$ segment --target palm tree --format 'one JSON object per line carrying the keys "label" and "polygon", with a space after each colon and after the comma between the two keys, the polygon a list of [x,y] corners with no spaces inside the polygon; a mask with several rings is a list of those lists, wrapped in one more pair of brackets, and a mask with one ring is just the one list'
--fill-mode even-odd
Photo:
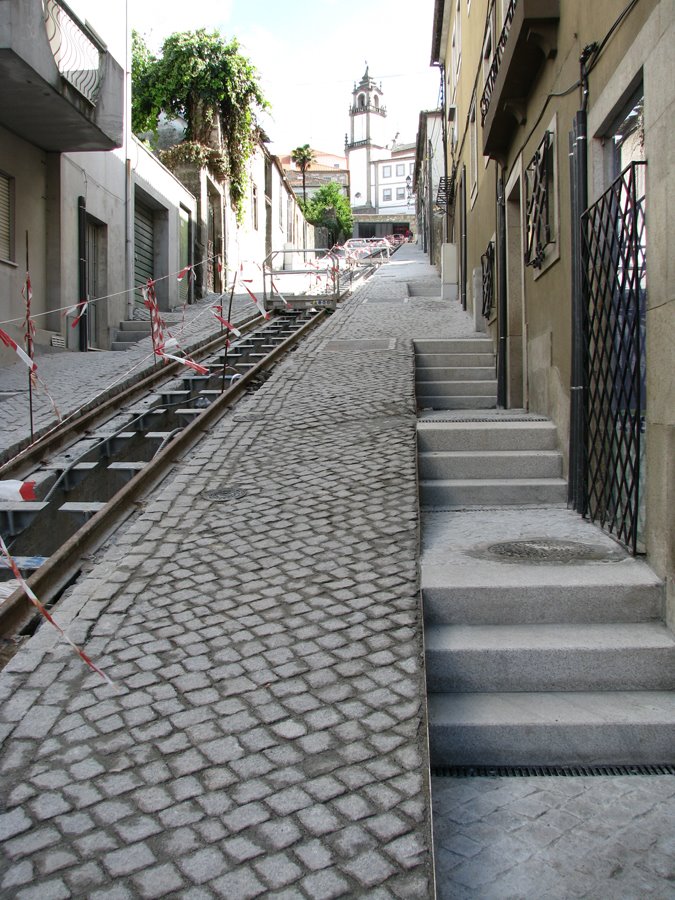
{"label": "palm tree", "polygon": [[302,174],[303,200],[303,207],[306,203],[306,172],[315,161],[315,156],[309,144],[305,144],[294,149],[291,153],[291,158],[300,170]]}

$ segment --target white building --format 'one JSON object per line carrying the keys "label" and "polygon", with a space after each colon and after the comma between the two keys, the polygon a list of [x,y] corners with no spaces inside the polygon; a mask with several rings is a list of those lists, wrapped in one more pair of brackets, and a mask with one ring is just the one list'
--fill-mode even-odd
{"label": "white building", "polygon": [[[111,348],[121,322],[131,317],[143,300],[136,286],[150,277],[159,279],[156,293],[163,309],[180,304],[185,286],[170,276],[192,261],[192,239],[196,198],[131,135],[125,73],[127,39],[124,16],[112,21],[102,40],[86,19],[80,19],[62,0],[8,0],[0,4],[0,114],[0,316],[5,331],[22,344],[25,307],[22,292],[27,267],[30,271],[36,344],[64,345],[70,349]],[[91,300],[78,325],[65,309]],[[2,347],[0,365],[15,363],[14,353]],[[95,2],[77,4],[96,13]],[[116,59],[108,48],[116,47]]]}
{"label": "white building", "polygon": [[415,163],[415,144],[399,144],[387,135],[386,111],[382,89],[370,76],[368,68],[352,92],[352,102],[349,109],[350,130],[346,138],[345,148],[350,176],[350,202],[354,216],[354,236],[371,237],[405,233],[415,230],[415,203],[413,191],[413,182]]}

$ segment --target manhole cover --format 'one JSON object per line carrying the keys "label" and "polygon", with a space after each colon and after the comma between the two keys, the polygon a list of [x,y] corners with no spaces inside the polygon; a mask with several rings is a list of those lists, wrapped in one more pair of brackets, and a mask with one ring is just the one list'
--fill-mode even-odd
{"label": "manhole cover", "polygon": [[219,502],[225,502],[231,500],[236,500],[241,499],[247,495],[247,491],[239,488],[227,487],[201,492],[201,496],[210,501]]}
{"label": "manhole cover", "polygon": [[598,545],[581,543],[564,540],[538,539],[501,542],[487,546],[483,552],[477,555],[495,557],[505,561],[564,563],[568,562],[601,561],[622,559],[626,556],[619,548],[608,548]]}

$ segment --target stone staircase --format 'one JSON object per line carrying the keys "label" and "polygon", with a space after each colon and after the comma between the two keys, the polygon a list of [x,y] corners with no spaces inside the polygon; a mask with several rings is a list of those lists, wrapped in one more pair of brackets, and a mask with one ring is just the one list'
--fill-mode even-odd
{"label": "stone staircase", "polygon": [[496,404],[496,382],[494,353],[491,339],[484,336],[476,336],[470,339],[415,340],[416,386],[418,407],[440,410],[447,409],[467,409],[494,408]]}
{"label": "stone staircase", "polygon": [[[675,753],[675,640],[663,623],[664,586],[644,562],[629,557],[612,539],[565,507],[566,493],[554,425],[522,411],[489,410],[489,393],[471,394],[470,384],[487,382],[485,353],[478,352],[475,379],[467,371],[472,363],[455,364],[466,351],[455,342],[425,342],[420,354],[418,445],[422,526],[422,573],[432,765],[476,766],[672,764]],[[468,406],[472,396],[480,400],[477,409]],[[462,405],[440,407],[458,397]],[[454,381],[458,389],[438,388]]]}
{"label": "stone staircase", "polygon": [[120,322],[120,328],[116,329],[114,338],[111,344],[111,350],[120,351],[126,350],[142,339],[148,337],[151,332],[151,324],[149,319],[147,320],[129,320]]}

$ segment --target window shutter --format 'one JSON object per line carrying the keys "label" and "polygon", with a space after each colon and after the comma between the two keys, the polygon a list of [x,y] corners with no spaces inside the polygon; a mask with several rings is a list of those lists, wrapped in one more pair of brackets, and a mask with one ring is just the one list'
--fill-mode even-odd
{"label": "window shutter", "polygon": [[11,185],[10,178],[6,175],[0,172],[0,258],[5,259],[11,259],[11,207],[10,203],[11,195]]}

